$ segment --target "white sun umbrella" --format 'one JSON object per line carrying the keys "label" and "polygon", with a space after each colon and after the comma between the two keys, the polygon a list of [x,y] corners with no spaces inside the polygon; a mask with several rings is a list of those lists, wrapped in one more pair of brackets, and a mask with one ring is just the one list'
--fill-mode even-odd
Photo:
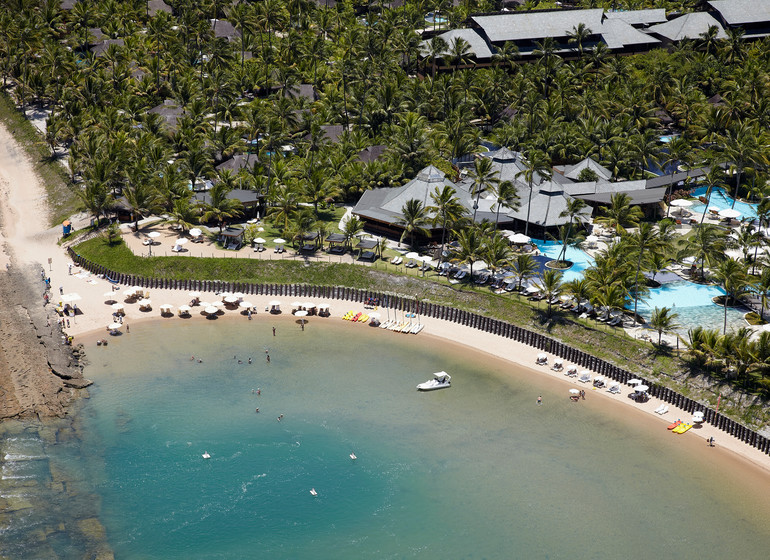
{"label": "white sun umbrella", "polygon": [[160,233],[156,231],[152,231],[147,234],[148,237],[153,238],[153,239],[158,237],[161,235]]}
{"label": "white sun umbrella", "polygon": [[143,299],[139,304],[141,309],[142,308],[151,307],[151,300],[149,299]]}
{"label": "white sun umbrella", "polygon": [[294,308],[298,308],[302,307],[303,304],[301,302],[297,301],[291,303],[291,307]]}
{"label": "white sun umbrella", "polygon": [[568,391],[572,394],[578,394],[581,392],[577,389],[573,388]]}
{"label": "white sun umbrella", "polygon": [[199,306],[203,308],[205,308],[211,306],[211,303],[203,301],[201,301],[200,303],[199,301]]}
{"label": "white sun umbrella", "polygon": [[209,305],[211,306],[207,306],[204,310],[204,314],[205,313],[209,315],[217,314],[219,312],[219,308],[214,306]]}
{"label": "white sun umbrella", "polygon": [[185,244],[188,243],[189,240],[186,238],[179,238],[175,240],[174,244],[180,246]]}
{"label": "white sun umbrella", "polygon": [[525,244],[530,242],[531,238],[528,236],[521,233],[517,233],[512,236],[509,237],[510,241],[516,244]]}
{"label": "white sun umbrella", "polygon": [[232,295],[240,300],[241,299],[246,295],[242,292],[233,292],[233,294]]}
{"label": "white sun umbrella", "polygon": [[595,235],[588,235],[585,240],[586,242],[590,243],[594,243],[599,241],[599,237]]}
{"label": "white sun umbrella", "polygon": [[104,294],[105,301],[115,301],[115,296],[114,292],[110,292]]}
{"label": "white sun umbrella", "polygon": [[201,296],[201,292],[197,291],[190,291],[189,293],[188,291],[188,296],[195,298],[199,297]]}
{"label": "white sun umbrella", "polygon": [[194,228],[189,231],[189,232],[191,236],[196,237],[200,236],[202,234],[202,230],[198,228]]}
{"label": "white sun umbrella", "polygon": [[224,296],[223,301],[226,303],[230,304],[234,304],[238,302],[239,298],[234,295],[229,295],[225,297]]}
{"label": "white sun umbrella", "polygon": [[373,312],[368,314],[371,319],[375,319],[378,320],[381,318],[381,314],[377,312]]}
{"label": "white sun umbrella", "polygon": [[408,252],[405,256],[405,258],[410,259],[417,259],[419,256],[417,252],[415,252],[411,251],[413,252]]}
{"label": "white sun umbrella", "polygon": [[258,244],[262,244],[266,243],[266,240],[260,237],[258,237],[254,239],[253,242]]}
{"label": "white sun umbrella", "polygon": [[253,307],[253,304],[251,302],[244,300],[243,300],[239,302],[239,306],[243,308],[249,308]]}
{"label": "white sun umbrella", "polygon": [[683,208],[689,207],[693,205],[693,201],[686,199],[677,199],[672,201],[671,201],[670,205],[673,206]]}
{"label": "white sun umbrella", "polygon": [[114,322],[107,325],[107,328],[110,330],[117,330],[121,328],[122,326],[122,324],[120,323]]}
{"label": "white sun umbrella", "polygon": [[649,390],[649,388],[647,385],[641,384],[639,385],[637,385],[635,389],[638,392],[645,392]]}
{"label": "white sun umbrella", "polygon": [[169,304],[164,304],[158,307],[162,311],[170,311],[172,308],[173,310],[173,305]]}
{"label": "white sun umbrella", "polygon": [[547,359],[547,354],[545,353],[540,353],[537,355],[537,359],[542,360]]}
{"label": "white sun umbrella", "polygon": [[710,212],[718,213],[722,210],[720,207],[714,206],[709,206],[707,210]]}
{"label": "white sun umbrella", "polygon": [[281,238],[277,238],[273,240],[274,243],[278,245],[281,245],[286,243],[286,240],[285,240]]}
{"label": "white sun umbrella", "polygon": [[529,293],[535,293],[540,291],[540,288],[535,285],[531,285],[527,287],[526,290]]}
{"label": "white sun umbrella", "polygon": [[115,303],[111,305],[112,309],[113,309],[117,311],[121,311],[124,309],[124,305],[121,303]]}
{"label": "white sun umbrella", "polygon": [[718,212],[718,215],[723,218],[731,219],[740,217],[742,212],[731,208],[727,208],[729,209],[724,209]]}
{"label": "white sun umbrella", "polygon": [[219,308],[223,307],[225,305],[223,301],[213,301],[210,306],[216,307]]}
{"label": "white sun umbrella", "polygon": [[329,309],[329,304],[319,304],[318,307],[318,309]]}
{"label": "white sun umbrella", "polygon": [[281,302],[277,300],[273,300],[269,302],[269,306],[272,307],[279,307],[281,306]]}
{"label": "white sun umbrella", "polygon": [[308,310],[316,308],[316,304],[312,302],[303,302],[301,306]]}
{"label": "white sun umbrella", "polygon": [[183,305],[179,307],[179,312],[182,313],[188,313],[191,311],[191,307],[187,305]]}
{"label": "white sun umbrella", "polygon": [[308,315],[308,312],[305,310],[300,310],[295,313],[295,316],[300,317],[304,317]]}
{"label": "white sun umbrella", "polygon": [[138,289],[133,287],[127,289],[122,292],[123,295],[127,297],[131,297],[135,295],[137,290]]}
{"label": "white sun umbrella", "polygon": [[638,385],[642,384],[642,380],[638,379],[632,379],[628,381],[629,386],[630,385]]}

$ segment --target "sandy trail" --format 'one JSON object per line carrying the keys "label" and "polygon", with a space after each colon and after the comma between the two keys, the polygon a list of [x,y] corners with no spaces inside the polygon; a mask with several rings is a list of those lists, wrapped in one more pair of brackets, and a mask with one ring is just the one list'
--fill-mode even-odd
{"label": "sandy trail", "polygon": [[[126,286],[115,292],[111,283],[73,266],[64,249],[56,245],[61,229],[47,227],[43,189],[5,128],[0,127],[0,198],[3,208],[2,217],[6,244],[10,251],[14,266],[34,267],[39,280],[41,264],[51,278],[53,303],[60,294],[76,293],[82,298],[76,301],[81,313],[71,319],[66,331],[88,347],[94,346],[97,339],[110,338],[105,327],[113,321],[110,296],[125,304],[124,331],[137,330],[147,320],[185,321],[176,316],[161,318],[159,309],[162,304],[171,304],[175,309],[191,300],[186,291],[149,289],[153,309],[141,311],[138,303],[124,303],[123,291]],[[550,376],[565,385],[565,398],[569,387],[586,389],[589,398],[608,399],[627,405],[630,414],[646,413],[657,419],[661,428],[677,419],[690,421],[691,415],[670,405],[670,411],[662,417],[652,412],[662,403],[657,398],[640,405],[627,398],[629,387],[622,386],[622,395],[611,395],[605,390],[596,390],[547,367],[534,366],[537,349],[497,336],[438,319],[419,317],[424,329],[420,336],[429,339],[434,336],[501,358],[536,375]],[[702,438],[704,442],[712,436],[716,439],[715,453],[734,453],[770,474],[770,457],[705,423],[702,428],[679,437]],[[315,299],[316,304],[329,303],[333,316],[325,319],[313,318],[314,327],[326,321],[340,321],[339,317],[351,309],[363,310],[362,305],[344,301]],[[245,296],[259,310],[254,320],[267,320],[264,310],[269,300],[282,299],[284,315],[291,311],[290,303],[295,299],[289,297]],[[225,310],[222,320],[249,320],[237,310]],[[126,231],[127,242],[139,254],[143,248],[134,235]],[[219,299],[214,292],[202,293],[201,300],[211,302]],[[191,321],[206,320],[199,307],[195,307]],[[385,321],[394,312],[379,308]],[[382,336],[409,336],[388,331],[382,330]],[[6,355],[6,363],[20,356]],[[352,324],[350,328],[365,328]]]}

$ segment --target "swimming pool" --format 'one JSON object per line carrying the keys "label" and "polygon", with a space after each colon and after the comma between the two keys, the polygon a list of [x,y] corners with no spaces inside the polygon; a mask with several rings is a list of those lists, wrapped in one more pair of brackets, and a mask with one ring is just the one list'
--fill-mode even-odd
{"label": "swimming pool", "polygon": [[[709,207],[717,207],[721,209],[731,208],[732,207],[742,214],[738,219],[753,218],[757,218],[757,204],[753,204],[740,201],[736,201],[726,193],[723,188],[714,188],[712,192],[709,204]],[[703,186],[696,189],[693,193],[694,197],[706,196],[707,187]],[[706,205],[702,203],[698,203],[691,207],[691,211],[701,213],[706,209]]]}
{"label": "swimming pool", "polygon": [[[724,291],[718,286],[698,284],[683,280],[664,284],[659,288],[650,289],[648,299],[638,302],[637,310],[646,321],[650,321],[652,309],[657,308],[669,307],[678,315],[677,321],[680,325],[678,332],[684,336],[691,327],[700,326],[722,329],[724,309],[711,301],[713,297],[723,295]],[[574,248],[567,248],[567,259],[573,262],[573,267],[563,273],[563,282],[584,278],[584,271],[595,264],[593,260],[585,251]],[[729,308],[728,312],[727,331],[734,330],[746,325],[743,319],[746,308]],[[563,246],[559,243],[532,239],[542,254],[552,259],[557,258]],[[627,308],[633,311],[633,300]]]}
{"label": "swimming pool", "polygon": [[439,13],[430,12],[425,15],[425,21],[432,24],[440,24],[447,23],[448,19],[438,14]]}

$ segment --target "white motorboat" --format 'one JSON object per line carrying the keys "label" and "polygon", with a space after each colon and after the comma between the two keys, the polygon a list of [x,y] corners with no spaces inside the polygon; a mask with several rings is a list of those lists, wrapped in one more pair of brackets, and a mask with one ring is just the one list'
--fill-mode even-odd
{"label": "white motorboat", "polygon": [[318,495],[317,491],[313,488],[311,488],[310,491],[311,495],[316,496]]}
{"label": "white motorboat", "polygon": [[444,371],[441,371],[434,374],[434,378],[416,386],[419,391],[427,391],[451,387],[451,376]]}
{"label": "white motorboat", "polygon": [[209,453],[206,450],[202,455],[203,458],[205,459],[209,459],[211,457]]}

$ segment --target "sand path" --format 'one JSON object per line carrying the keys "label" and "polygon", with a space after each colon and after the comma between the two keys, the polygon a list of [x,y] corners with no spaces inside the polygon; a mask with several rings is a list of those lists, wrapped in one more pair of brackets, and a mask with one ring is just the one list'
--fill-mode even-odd
{"label": "sand path", "polygon": [[[99,338],[109,338],[105,328],[112,320],[112,307],[106,294],[113,296],[113,285],[73,266],[64,249],[56,245],[61,229],[47,227],[43,189],[6,130],[0,127],[0,201],[5,210],[2,214],[6,244],[10,249],[15,266],[25,263],[38,266],[43,265],[51,278],[54,302],[59,293],[76,293],[82,298],[76,301],[82,313],[71,319],[67,332],[91,348]],[[537,349],[477,330],[438,319],[421,317],[419,321],[425,325],[423,332],[417,336],[426,338],[426,344],[433,335],[501,358],[536,375],[549,376],[563,384],[565,400],[571,387],[586,389],[589,399],[607,399],[627,405],[629,414],[646,413],[657,419],[661,430],[675,419],[690,420],[692,416],[672,406],[667,414],[661,417],[652,412],[662,403],[657,398],[640,405],[627,398],[629,387],[622,386],[622,395],[611,395],[605,390],[595,390],[547,367],[535,366]],[[171,304],[175,309],[191,300],[186,291],[149,290],[153,306],[151,311],[141,311],[137,303],[125,303],[124,331],[138,329],[147,320],[185,321],[177,316],[161,318],[159,309],[162,304]],[[709,425],[703,425],[700,429],[691,431],[684,435],[670,437],[701,438],[704,443],[713,436],[718,444],[713,453],[734,453],[770,474],[770,457]],[[312,318],[314,328],[326,321],[340,321],[340,316],[352,309],[363,310],[362,305],[336,300],[316,300],[315,304],[328,303],[333,311],[330,318]],[[263,312],[269,300],[282,299],[284,315],[291,311],[290,303],[296,298],[285,297],[246,296],[259,310],[253,320],[268,320],[269,315]],[[219,320],[249,320],[238,310],[227,310]],[[190,321],[207,320],[196,306]],[[202,294],[201,299],[210,302],[220,299],[212,292]],[[387,331],[382,329],[382,336],[410,336]],[[126,286],[114,292],[118,301],[123,302],[122,293]],[[380,309],[384,320],[388,318],[389,310]],[[361,325],[350,324],[350,328],[368,328]],[[136,246],[136,240],[129,240],[129,245]]]}

